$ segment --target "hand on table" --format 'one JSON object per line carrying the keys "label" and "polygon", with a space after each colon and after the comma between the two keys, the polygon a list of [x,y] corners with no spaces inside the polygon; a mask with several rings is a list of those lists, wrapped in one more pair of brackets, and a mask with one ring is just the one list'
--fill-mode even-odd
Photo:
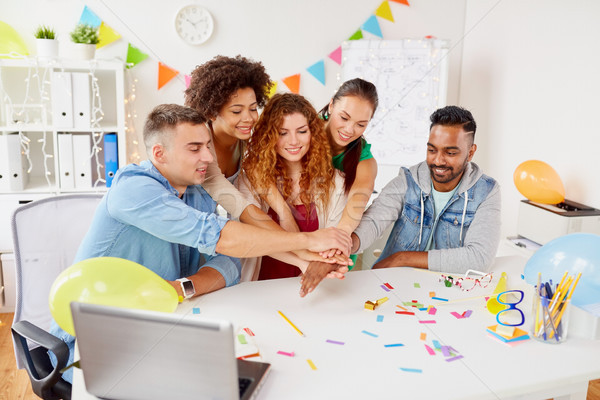
{"label": "hand on table", "polygon": [[313,291],[322,280],[327,277],[331,278],[344,279],[346,271],[348,273],[348,267],[344,265],[330,264],[316,261],[310,263],[306,271],[301,278],[301,283],[300,296],[303,297],[307,294]]}

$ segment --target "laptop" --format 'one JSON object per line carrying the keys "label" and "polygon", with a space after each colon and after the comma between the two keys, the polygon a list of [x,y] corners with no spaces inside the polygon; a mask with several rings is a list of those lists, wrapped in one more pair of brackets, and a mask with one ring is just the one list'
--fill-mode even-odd
{"label": "laptop", "polygon": [[146,400],[174,398],[197,399],[253,399],[260,388],[270,367],[268,363],[239,360],[235,358],[234,337],[232,324],[228,321],[207,319],[197,315],[189,316],[150,311],[128,309],[73,302],[71,307],[80,357],[80,365],[88,392],[102,399]]}

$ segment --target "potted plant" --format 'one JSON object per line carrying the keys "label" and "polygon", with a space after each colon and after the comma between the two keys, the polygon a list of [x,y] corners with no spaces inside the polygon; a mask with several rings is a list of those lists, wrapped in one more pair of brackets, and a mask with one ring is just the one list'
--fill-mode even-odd
{"label": "potted plant", "polygon": [[78,24],[70,34],[74,50],[74,58],[83,59],[87,60],[94,58],[96,45],[99,41],[98,29],[86,24]]}
{"label": "potted plant", "polygon": [[56,39],[54,29],[48,26],[42,25],[37,28],[34,35],[36,39],[37,56],[41,57],[46,57],[50,58],[58,56],[58,42]]}

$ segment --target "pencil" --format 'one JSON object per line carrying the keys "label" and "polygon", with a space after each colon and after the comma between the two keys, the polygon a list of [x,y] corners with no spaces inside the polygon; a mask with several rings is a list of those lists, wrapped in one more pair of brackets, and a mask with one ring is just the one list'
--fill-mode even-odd
{"label": "pencil", "polygon": [[[569,291],[569,293],[565,301],[566,302],[570,301],[572,295],[576,287],[581,276],[581,271],[577,276],[572,287]],[[568,305],[568,303],[567,303],[560,312],[556,320],[557,327],[561,320],[562,316],[566,309]]]}
{"label": "pencil", "polygon": [[302,331],[300,331],[298,327],[293,324],[282,312],[278,310],[278,313],[294,328],[301,336],[305,336]]}

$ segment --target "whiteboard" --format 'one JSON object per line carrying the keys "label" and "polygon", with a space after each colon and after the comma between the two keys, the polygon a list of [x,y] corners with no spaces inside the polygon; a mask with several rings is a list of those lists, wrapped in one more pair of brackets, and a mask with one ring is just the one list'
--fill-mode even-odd
{"label": "whiteboard", "polygon": [[364,135],[367,141],[372,145],[371,150],[378,164],[397,167],[414,165],[424,160],[430,123],[429,116],[438,108],[445,106],[447,90],[448,68],[448,41],[435,39],[405,39],[401,40],[365,40],[347,41],[342,44],[343,53],[341,75],[341,82],[358,77],[371,82],[378,88],[379,106]]}

